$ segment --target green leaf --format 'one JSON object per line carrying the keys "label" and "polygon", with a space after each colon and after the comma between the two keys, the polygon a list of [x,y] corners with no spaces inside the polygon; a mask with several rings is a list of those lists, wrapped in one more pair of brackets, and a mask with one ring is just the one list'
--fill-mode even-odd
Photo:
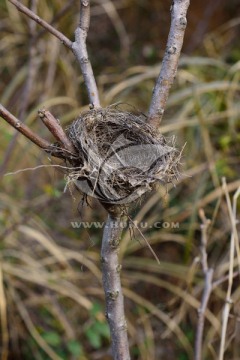
{"label": "green leaf", "polygon": [[102,305],[100,303],[96,302],[94,302],[92,307],[90,311],[90,314],[95,317],[99,312],[102,312]]}
{"label": "green leaf", "polygon": [[69,351],[72,355],[77,356],[77,357],[82,355],[83,354],[83,350],[81,344],[75,340],[71,340],[67,343],[67,347]]}
{"label": "green leaf", "polygon": [[224,135],[220,137],[219,142],[222,149],[226,149],[230,146],[231,142],[231,140],[232,140],[230,135]]}
{"label": "green leaf", "polygon": [[101,337],[99,333],[95,331],[93,327],[89,327],[86,331],[86,335],[90,343],[95,349],[99,349],[101,346]]}
{"label": "green leaf", "polygon": [[59,333],[53,332],[45,332],[42,336],[47,343],[52,346],[59,346],[61,343],[61,339],[59,335],[57,334]]}
{"label": "green leaf", "polygon": [[96,321],[93,326],[93,329],[102,336],[106,338],[110,338],[110,334],[109,327],[107,324],[108,323],[100,322],[101,321]]}
{"label": "green leaf", "polygon": [[178,360],[188,360],[188,356],[186,354],[182,353],[180,354],[179,355]]}

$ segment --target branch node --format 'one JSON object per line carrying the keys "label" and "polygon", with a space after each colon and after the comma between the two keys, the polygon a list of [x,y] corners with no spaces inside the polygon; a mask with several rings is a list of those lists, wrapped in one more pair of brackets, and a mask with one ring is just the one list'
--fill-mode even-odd
{"label": "branch node", "polygon": [[86,7],[89,6],[89,0],[82,0],[81,3],[81,5]]}
{"label": "branch node", "polygon": [[118,265],[117,265],[116,269],[117,273],[120,273],[122,269],[122,265],[120,264]]}
{"label": "branch node", "polygon": [[109,243],[110,247],[113,249],[119,248],[118,247],[120,243],[120,239],[118,238],[114,238],[110,240]]}
{"label": "branch node", "polygon": [[89,61],[90,60],[86,57],[82,57],[80,60],[81,64],[87,64]]}
{"label": "branch node", "polygon": [[187,25],[187,18],[185,17],[181,17],[180,20],[180,24],[183,29],[185,29]]}
{"label": "branch node", "polygon": [[116,291],[108,291],[107,294],[108,298],[113,301],[116,301],[119,295],[119,291],[118,290]]}
{"label": "branch node", "polygon": [[127,331],[128,329],[127,322],[125,318],[124,319],[124,324],[120,326],[120,331]]}
{"label": "branch node", "polygon": [[44,107],[43,109],[39,110],[41,109],[38,110],[38,115],[41,120],[45,117],[44,113],[45,111]]}
{"label": "branch node", "polygon": [[170,55],[171,55],[175,54],[177,50],[176,46],[171,46],[167,49],[167,53]]}
{"label": "branch node", "polygon": [[230,298],[228,298],[227,300],[226,298],[226,303],[230,305],[231,305],[235,302]]}
{"label": "branch node", "polygon": [[105,257],[101,257],[101,260],[100,260],[102,264],[108,263],[107,262],[107,261]]}
{"label": "branch node", "polygon": [[164,113],[164,108],[158,108],[157,111],[158,116],[159,115],[163,115]]}

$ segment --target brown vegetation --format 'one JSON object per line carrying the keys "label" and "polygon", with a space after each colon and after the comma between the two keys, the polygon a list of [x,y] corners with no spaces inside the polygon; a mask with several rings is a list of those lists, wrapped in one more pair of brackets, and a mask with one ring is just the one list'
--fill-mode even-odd
{"label": "brown vegetation", "polygon": [[[214,269],[210,295],[207,306],[202,350],[204,359],[219,359],[224,348],[224,360],[239,358],[239,285],[238,212],[239,164],[240,149],[239,144],[239,49],[235,47],[239,23],[237,18],[224,25],[222,20],[227,14],[223,12],[219,29],[211,22],[211,32],[206,34],[197,52],[183,57],[177,78],[161,128],[164,136],[176,135],[178,148],[182,148],[187,141],[183,156],[183,175],[176,186],[160,187],[153,193],[146,195],[140,204],[135,205],[130,214],[161,260],[160,266],[142,242],[142,236],[133,226],[125,230],[121,245],[121,254],[123,266],[122,277],[129,331],[132,358],[142,360],[166,358],[180,360],[193,358],[195,334],[204,286],[204,269],[200,263],[201,255],[199,248],[203,234],[200,229],[204,216],[198,217],[199,209],[204,209],[205,216],[211,220],[206,233],[207,241],[208,267]],[[0,197],[1,253],[0,281],[2,356],[8,352],[6,344],[10,341],[8,359],[31,360],[33,352],[36,359],[108,359],[109,335],[104,313],[104,297],[101,285],[100,258],[100,228],[77,228],[75,221],[105,221],[105,212],[93,199],[88,207],[79,201],[79,196],[71,187],[65,192],[61,173],[57,172],[45,155],[1,121],[1,141],[2,175],[16,170],[44,166],[34,171],[27,171],[2,177]],[[87,97],[73,56],[53,38],[39,28],[35,28],[8,3],[0,1],[1,16],[0,65],[0,101],[36,132],[44,137],[49,136],[36,115],[39,108],[49,108],[65,128],[86,109]],[[114,24],[122,24],[129,38],[130,48],[120,29],[110,25],[108,10],[95,1],[90,34],[91,57],[97,72],[101,98],[105,106],[120,100],[146,112],[160,64],[154,65],[162,55],[157,49],[160,32],[166,26],[158,18],[160,2],[156,0],[150,8],[148,2],[112,1],[119,17],[111,10]],[[70,5],[62,15],[60,1],[48,2],[44,0],[38,6],[39,14],[48,21],[52,21],[70,37],[78,20]],[[193,40],[186,41],[185,49],[191,48]],[[116,30],[120,46],[116,43]]]}

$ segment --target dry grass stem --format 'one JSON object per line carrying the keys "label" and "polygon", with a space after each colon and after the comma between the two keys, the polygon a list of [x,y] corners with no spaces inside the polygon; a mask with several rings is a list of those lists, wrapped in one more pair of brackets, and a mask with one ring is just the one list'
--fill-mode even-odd
{"label": "dry grass stem", "polygon": [[[219,355],[218,360],[224,360],[224,355],[226,348],[226,344],[227,326],[228,324],[230,311],[232,307],[233,302],[231,297],[232,293],[233,280],[234,266],[234,253],[239,251],[239,246],[237,233],[236,226],[236,208],[237,200],[240,194],[240,188],[236,191],[234,198],[234,206],[232,207],[230,198],[229,193],[227,187],[226,179],[224,177],[222,180],[222,188],[226,198],[230,220],[231,221],[232,231],[230,241],[229,259],[228,282],[228,286],[225,301],[225,303],[222,314],[222,320],[221,339],[220,344]],[[239,261],[238,264],[239,267]]]}
{"label": "dry grass stem", "polygon": [[201,208],[199,211],[199,215],[202,221],[201,230],[201,248],[200,246],[201,254],[201,262],[204,275],[204,289],[201,301],[201,305],[198,311],[198,321],[196,333],[195,345],[194,360],[202,360],[203,333],[204,329],[205,315],[207,308],[212,289],[213,269],[208,267],[207,250],[207,240],[208,242],[207,232],[210,225],[210,221],[205,216],[204,212]]}
{"label": "dry grass stem", "polygon": [[9,350],[8,352],[9,342],[8,319],[7,312],[7,302],[5,292],[3,278],[2,265],[0,262],[0,308],[1,328],[1,336],[2,340],[1,347],[1,360],[7,360],[8,358]]}

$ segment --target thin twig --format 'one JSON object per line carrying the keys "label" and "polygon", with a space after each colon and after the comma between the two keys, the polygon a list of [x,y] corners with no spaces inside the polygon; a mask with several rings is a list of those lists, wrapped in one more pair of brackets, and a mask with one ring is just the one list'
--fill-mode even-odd
{"label": "thin twig", "polygon": [[130,360],[127,332],[127,325],[124,312],[124,302],[120,277],[121,266],[118,258],[120,238],[122,233],[121,218],[109,215],[104,229],[101,254],[103,279],[103,285],[105,293],[106,303],[106,314],[110,329],[112,342],[112,353],[114,360]]}
{"label": "thin twig", "polygon": [[187,23],[186,15],[191,0],[174,0],[171,9],[171,25],[166,48],[162,64],[160,73],[155,85],[149,110],[148,119],[149,123],[157,127],[160,123],[162,119],[165,110],[166,104],[169,94],[170,89],[174,81],[177,71],[180,54],[182,47],[184,35]]}
{"label": "thin twig", "polygon": [[[218,285],[220,285],[228,280],[228,275],[226,275],[224,276],[219,279],[214,281],[212,285],[213,290],[214,289],[218,287],[220,286]],[[239,276],[239,271],[235,271],[233,274],[233,278],[237,278],[235,277]]]}
{"label": "thin twig", "polygon": [[72,41],[70,40],[63,34],[59,31],[57,30],[44,20],[41,18],[28,8],[16,0],[7,0],[10,2],[21,12],[23,13],[43,27],[49,32],[59,39],[64,45],[70,49],[72,48]]}
{"label": "thin twig", "polygon": [[39,165],[34,167],[30,167],[22,169],[16,170],[18,171],[10,172],[3,175],[6,176],[10,176],[19,174],[24,172],[33,171],[44,168],[56,168],[66,170],[81,170],[81,167],[72,167],[64,166],[57,164],[51,164],[47,165]]}
{"label": "thin twig", "polygon": [[31,130],[31,129],[12,114],[4,107],[0,104],[0,117],[1,117],[13,127],[36,145],[42,149],[43,149],[52,156],[65,159],[67,158],[71,158],[75,154],[64,148],[60,147],[58,147],[54,145],[42,138]]}
{"label": "thin twig", "polygon": [[58,120],[48,111],[44,109],[38,111],[39,116],[42,121],[44,124],[49,130],[52,133],[56,140],[60,142],[64,148],[70,152],[70,153],[74,154],[76,151],[73,145],[65,133]]}
{"label": "thin twig", "polygon": [[98,91],[91,64],[88,55],[86,44],[86,40],[88,32],[90,21],[90,0],[81,0],[80,19],[79,25],[75,32],[75,40],[72,46],[72,50],[78,61],[80,65],[83,75],[85,84],[87,88],[88,96],[91,104],[95,107],[100,107],[100,103]]}
{"label": "thin twig", "polygon": [[205,217],[204,211],[200,208],[199,215],[202,221],[201,230],[202,235],[201,238],[201,248],[200,246],[201,254],[201,262],[204,275],[205,278],[204,283],[204,290],[202,296],[200,308],[198,310],[198,321],[196,333],[194,360],[202,360],[202,350],[203,334],[205,318],[205,312],[206,312],[209,299],[212,289],[213,269],[208,267],[207,252],[206,247],[207,249],[207,232],[210,224],[210,220]]}
{"label": "thin twig", "polygon": [[134,221],[128,216],[128,218],[134,227],[137,229],[141,236],[144,240],[146,244],[156,260],[159,265],[160,265],[160,261],[157,255],[146,238],[140,229]]}

